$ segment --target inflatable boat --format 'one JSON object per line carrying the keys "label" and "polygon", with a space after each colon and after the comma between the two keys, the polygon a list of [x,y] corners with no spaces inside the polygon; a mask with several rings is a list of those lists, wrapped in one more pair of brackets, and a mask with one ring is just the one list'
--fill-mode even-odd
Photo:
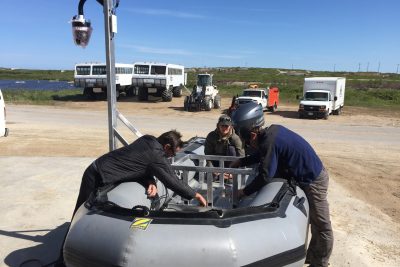
{"label": "inflatable boat", "polygon": [[[204,156],[204,138],[194,138],[175,156],[172,166],[183,181],[207,198],[208,207],[199,207],[195,200],[190,201],[183,199],[167,189],[160,183],[158,185],[159,197],[155,199],[147,199],[144,187],[137,183],[124,183],[106,188],[81,206],[75,215],[70,227],[64,246],[64,258],[67,266],[125,266],[136,267],[169,266],[182,267],[213,266],[217,267],[230,266],[303,266],[306,254],[309,216],[308,202],[304,193],[299,187],[282,179],[275,179],[264,187],[257,193],[239,200],[236,196],[236,191],[246,185],[256,174],[256,168],[233,169],[224,167],[226,162],[234,160],[234,157]],[[220,167],[207,167],[207,160],[219,161]],[[234,177],[229,181],[224,180],[222,173],[230,173]],[[214,176],[219,172],[219,178]]]}

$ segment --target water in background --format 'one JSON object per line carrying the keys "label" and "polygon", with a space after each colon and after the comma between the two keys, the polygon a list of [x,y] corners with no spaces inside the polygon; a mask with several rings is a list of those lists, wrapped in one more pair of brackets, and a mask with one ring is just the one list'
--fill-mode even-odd
{"label": "water in background", "polygon": [[19,80],[21,81],[13,80],[0,80],[0,89],[12,89],[33,90],[56,90],[75,89],[73,82],[61,81],[38,80]]}

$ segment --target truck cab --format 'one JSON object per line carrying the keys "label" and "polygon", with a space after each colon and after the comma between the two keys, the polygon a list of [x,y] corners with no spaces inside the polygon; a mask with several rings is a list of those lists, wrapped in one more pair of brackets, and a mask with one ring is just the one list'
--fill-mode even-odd
{"label": "truck cab", "polygon": [[256,85],[250,85],[250,88],[244,89],[242,95],[236,98],[237,105],[238,105],[250,102],[255,102],[263,107],[263,110],[269,110],[273,112],[277,109],[279,102],[279,89],[274,86],[267,88],[260,88]]}
{"label": "truck cab", "polygon": [[331,94],[329,91],[321,90],[312,90],[305,92],[304,97],[301,99],[298,112],[300,118],[308,117],[312,117],[321,118],[327,119],[329,115],[332,111],[332,103],[333,99]]}

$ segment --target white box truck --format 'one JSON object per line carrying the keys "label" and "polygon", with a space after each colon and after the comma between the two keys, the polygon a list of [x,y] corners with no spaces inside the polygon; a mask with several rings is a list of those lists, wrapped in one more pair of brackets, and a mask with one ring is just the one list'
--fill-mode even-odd
{"label": "white box truck", "polygon": [[308,117],[329,119],[328,118],[330,114],[336,115],[340,114],[344,105],[345,87],[346,79],[341,77],[316,77],[312,78],[304,78],[303,96],[301,99],[298,112],[300,118]]}

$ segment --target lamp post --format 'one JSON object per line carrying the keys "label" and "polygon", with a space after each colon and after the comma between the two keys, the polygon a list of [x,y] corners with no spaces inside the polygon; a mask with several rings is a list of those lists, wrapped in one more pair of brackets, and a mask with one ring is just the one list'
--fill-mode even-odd
{"label": "lamp post", "polygon": [[[114,1],[110,0],[95,0],[103,6],[105,33],[106,61],[107,85],[108,115],[109,143],[109,149],[111,151],[117,148],[115,130],[117,126],[116,99],[115,63],[114,40],[114,35],[117,31],[117,22],[115,14],[115,10],[118,6],[119,0]],[[88,45],[91,35],[92,29],[90,21],[85,19],[83,9],[86,0],[80,0],[78,7],[78,15],[73,17],[72,22],[71,20],[74,40],[75,44],[82,47],[86,47]]]}
{"label": "lamp post", "polygon": [[103,0],[104,23],[105,29],[105,42],[106,52],[107,86],[108,118],[109,140],[109,150],[111,151],[117,148],[116,138],[113,130],[117,127],[116,106],[116,92],[115,69],[115,60],[114,39],[114,35],[117,31],[116,27],[116,16],[113,14],[114,10],[111,5],[111,0]]}

